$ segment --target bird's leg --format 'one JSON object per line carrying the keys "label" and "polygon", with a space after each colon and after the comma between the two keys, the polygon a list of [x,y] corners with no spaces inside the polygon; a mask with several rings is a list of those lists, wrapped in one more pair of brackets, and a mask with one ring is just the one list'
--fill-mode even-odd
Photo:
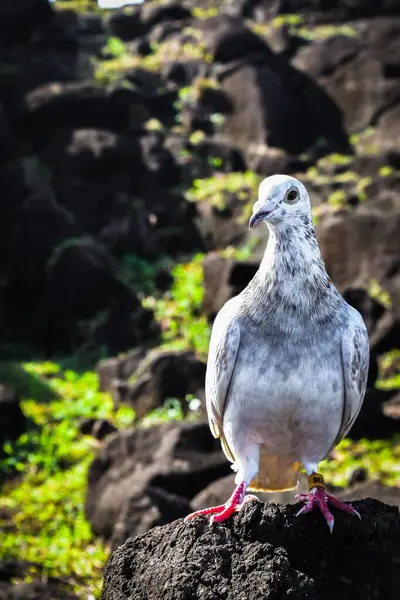
{"label": "bird's leg", "polygon": [[205,516],[212,515],[210,522],[221,522],[226,520],[233,514],[241,509],[246,502],[253,500],[259,501],[258,497],[251,495],[244,495],[249,484],[243,480],[238,485],[229,499],[225,504],[207,508],[200,510],[194,512],[185,517],[185,522],[197,516]]}
{"label": "bird's leg", "polygon": [[351,505],[343,503],[330,494],[326,493],[324,479],[322,475],[316,472],[313,472],[308,475],[308,480],[310,493],[306,494],[298,494],[294,498],[307,503],[298,512],[296,516],[310,512],[318,507],[326,521],[331,532],[332,532],[334,525],[334,518],[328,507],[328,503],[337,508],[355,516],[361,519],[360,515]]}

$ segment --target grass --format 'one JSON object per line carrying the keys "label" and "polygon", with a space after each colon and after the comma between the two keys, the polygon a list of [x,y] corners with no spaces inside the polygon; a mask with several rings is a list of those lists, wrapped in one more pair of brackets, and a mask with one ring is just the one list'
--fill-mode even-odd
{"label": "grass", "polygon": [[[102,574],[108,555],[108,547],[93,536],[83,513],[87,470],[98,446],[94,439],[79,433],[79,421],[85,417],[107,418],[119,427],[126,427],[132,423],[134,416],[133,409],[122,407],[113,414],[111,396],[98,391],[98,377],[93,371],[79,374],[71,370],[63,371],[59,365],[51,362],[15,364],[13,369],[1,365],[0,379],[14,385],[21,392],[23,410],[30,423],[29,430],[14,443],[6,443],[4,447],[5,457],[1,464],[2,475],[15,474],[2,488],[0,498],[0,527],[2,531],[2,542],[0,546],[0,562],[14,559],[31,563],[26,579],[52,577],[71,585],[80,598],[98,597],[101,588]],[[173,402],[164,409],[160,409],[148,417],[146,424],[181,417],[180,408]]]}

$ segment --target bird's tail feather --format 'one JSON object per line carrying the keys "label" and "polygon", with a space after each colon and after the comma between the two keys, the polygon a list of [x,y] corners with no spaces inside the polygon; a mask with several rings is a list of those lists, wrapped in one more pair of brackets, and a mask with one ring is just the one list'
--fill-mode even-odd
{"label": "bird's tail feather", "polygon": [[284,491],[296,489],[298,483],[299,470],[302,463],[294,461],[292,457],[280,456],[272,456],[264,454],[261,447],[259,469],[257,476],[252,481],[249,487],[249,491],[269,492],[276,491]]}

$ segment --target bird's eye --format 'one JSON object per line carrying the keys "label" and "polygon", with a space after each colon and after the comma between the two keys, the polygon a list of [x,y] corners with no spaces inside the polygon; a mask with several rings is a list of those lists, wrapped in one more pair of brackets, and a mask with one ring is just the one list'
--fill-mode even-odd
{"label": "bird's eye", "polygon": [[298,191],[295,189],[291,189],[291,191],[290,189],[286,195],[285,200],[286,203],[293,204],[298,201]]}

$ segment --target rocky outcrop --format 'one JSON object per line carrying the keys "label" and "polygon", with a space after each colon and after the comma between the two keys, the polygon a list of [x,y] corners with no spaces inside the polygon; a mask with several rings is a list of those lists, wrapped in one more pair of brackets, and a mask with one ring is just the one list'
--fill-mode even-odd
{"label": "rocky outcrop", "polygon": [[185,523],[180,520],[128,541],[114,552],[106,568],[101,600],[132,600],[137,598],[162,597],[166,600],[211,598],[230,599],[244,598],[251,600],[262,597],[279,598],[317,599],[323,597],[328,600],[360,598],[386,600],[397,600],[400,576],[397,564],[400,559],[399,550],[400,513],[397,507],[391,507],[371,498],[353,503],[362,516],[361,521],[341,513],[337,515],[334,530],[331,535],[318,512],[296,518],[297,507],[249,502],[239,514],[224,524],[211,527],[204,517]]}
{"label": "rocky outcrop", "polygon": [[140,362],[128,381],[123,379],[114,379],[111,384],[111,391],[116,409],[121,402],[129,404],[135,411],[135,419],[141,419],[150,411],[162,407],[165,401],[172,398],[180,401],[184,416],[188,413],[189,407],[186,398],[189,394],[198,395],[203,399],[206,364],[197,358],[192,351],[153,350]]}
{"label": "rocky outcrop", "polygon": [[[88,474],[88,488],[85,507],[87,517],[95,533],[109,539],[113,536],[116,525],[122,514],[128,515],[124,519],[123,531],[130,527],[129,535],[134,535],[146,523],[155,523],[166,518],[166,514],[174,518],[189,506],[187,502],[210,483],[228,473],[230,469],[229,464],[222,452],[219,441],[212,437],[207,423],[169,423],[145,428],[123,431],[108,438],[91,465]],[[134,508],[143,505],[154,507],[143,516]],[[121,524],[115,534],[117,540],[121,540]],[[186,503],[176,500],[176,495],[186,499]]]}

